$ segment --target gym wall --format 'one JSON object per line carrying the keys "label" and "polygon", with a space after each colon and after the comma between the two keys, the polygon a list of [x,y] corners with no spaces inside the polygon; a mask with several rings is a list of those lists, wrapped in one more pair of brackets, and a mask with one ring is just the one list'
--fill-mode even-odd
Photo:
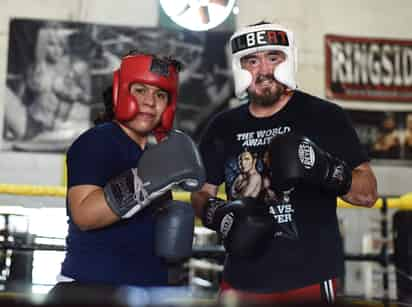
{"label": "gym wall", "polygon": [[[240,10],[235,22],[240,26],[253,23],[262,20],[284,23],[295,31],[299,47],[299,66],[298,79],[300,88],[313,94],[325,97],[325,74],[324,36],[328,34],[410,40],[410,34],[412,2],[405,0],[384,1],[380,0],[349,0],[344,2],[337,0],[292,0],[287,2],[259,0],[254,1],[238,0]],[[114,25],[154,27],[158,25],[158,1],[119,0],[115,2],[108,0],[74,0],[70,1],[56,0],[18,0],[12,1],[0,0],[0,92],[0,133],[2,133],[5,101],[5,90],[9,36],[9,18],[57,19],[63,21],[88,22]],[[0,153],[0,183],[55,185],[62,185],[64,156],[60,154],[9,152]],[[399,195],[410,191],[409,179],[412,175],[412,168],[402,166],[373,164],[374,169],[378,177],[380,194]],[[391,104],[368,102],[371,107],[385,108]],[[335,101],[345,107],[352,107],[356,102]]]}

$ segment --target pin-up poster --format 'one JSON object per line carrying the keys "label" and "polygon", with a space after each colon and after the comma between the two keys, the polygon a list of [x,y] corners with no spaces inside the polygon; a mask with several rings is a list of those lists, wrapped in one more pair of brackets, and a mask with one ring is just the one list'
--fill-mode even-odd
{"label": "pin-up poster", "polygon": [[142,28],[47,20],[13,19],[10,23],[7,75],[2,150],[53,152],[64,152],[78,135],[93,125],[93,121],[97,114],[103,110],[103,91],[111,85],[113,71],[119,66],[121,57],[132,50],[165,56],[172,56],[183,63],[184,68],[180,75],[180,91],[174,127],[183,130],[196,138],[211,115],[225,106],[233,95],[233,88],[227,58],[227,44],[230,32],[193,32],[160,27]]}

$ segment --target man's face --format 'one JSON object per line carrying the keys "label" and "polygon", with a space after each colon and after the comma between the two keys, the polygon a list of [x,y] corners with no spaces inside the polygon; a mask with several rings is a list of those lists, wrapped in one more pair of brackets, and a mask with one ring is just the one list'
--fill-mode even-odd
{"label": "man's face", "polygon": [[252,169],[254,160],[252,154],[249,152],[245,152],[243,153],[242,153],[239,160],[240,168],[242,172],[247,172],[251,170]]}
{"label": "man's face", "polygon": [[139,111],[135,117],[130,121],[128,122],[128,126],[138,133],[138,134],[145,135],[149,134],[161,121],[161,117],[167,106],[169,101],[168,93],[164,90],[158,87],[141,83],[133,83],[130,88],[130,94],[134,96],[138,103]]}
{"label": "man's face", "polygon": [[395,119],[391,117],[387,117],[389,118],[384,119],[383,126],[382,124],[384,132],[389,132],[393,131],[396,127]]}
{"label": "man's face", "polygon": [[266,51],[258,52],[245,56],[241,60],[241,64],[242,68],[250,72],[252,76],[252,82],[248,89],[249,96],[252,102],[264,106],[271,106],[277,102],[286,89],[284,85],[275,80],[273,72],[277,66],[286,59],[286,55],[281,51],[274,51]]}

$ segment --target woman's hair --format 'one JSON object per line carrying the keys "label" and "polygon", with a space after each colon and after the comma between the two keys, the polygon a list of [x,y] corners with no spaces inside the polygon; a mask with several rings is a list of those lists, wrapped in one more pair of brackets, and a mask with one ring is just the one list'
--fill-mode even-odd
{"label": "woman's hair", "polygon": [[68,50],[68,33],[64,29],[61,24],[57,23],[48,23],[43,27],[39,29],[37,35],[37,39],[35,49],[35,58],[36,62],[43,62],[46,58],[47,50],[47,46],[50,44],[58,45],[63,49],[63,53],[66,53]]}
{"label": "woman's hair", "polygon": [[103,94],[104,110],[98,114],[94,121],[95,125],[114,120],[113,100],[112,95],[112,86],[108,86],[103,92]]}

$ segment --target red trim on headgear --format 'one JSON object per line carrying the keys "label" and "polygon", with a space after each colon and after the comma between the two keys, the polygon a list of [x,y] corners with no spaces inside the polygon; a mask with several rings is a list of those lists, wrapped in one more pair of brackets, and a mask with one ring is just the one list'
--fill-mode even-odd
{"label": "red trim on headgear", "polygon": [[[155,57],[151,55],[141,54],[129,55],[123,58],[119,69],[114,72],[113,79],[113,97],[115,118],[120,121],[128,121],[134,118],[138,112],[138,103],[135,97],[129,93],[131,84],[138,82],[158,87],[168,92],[169,96],[169,103],[162,115],[161,123],[153,130],[157,138],[163,138],[160,136],[165,134],[172,129],[177,100],[178,88],[178,74],[177,67],[170,63],[163,63],[163,68],[167,67],[166,71],[158,70],[157,71],[153,61]],[[160,62],[163,60],[155,59]]]}

